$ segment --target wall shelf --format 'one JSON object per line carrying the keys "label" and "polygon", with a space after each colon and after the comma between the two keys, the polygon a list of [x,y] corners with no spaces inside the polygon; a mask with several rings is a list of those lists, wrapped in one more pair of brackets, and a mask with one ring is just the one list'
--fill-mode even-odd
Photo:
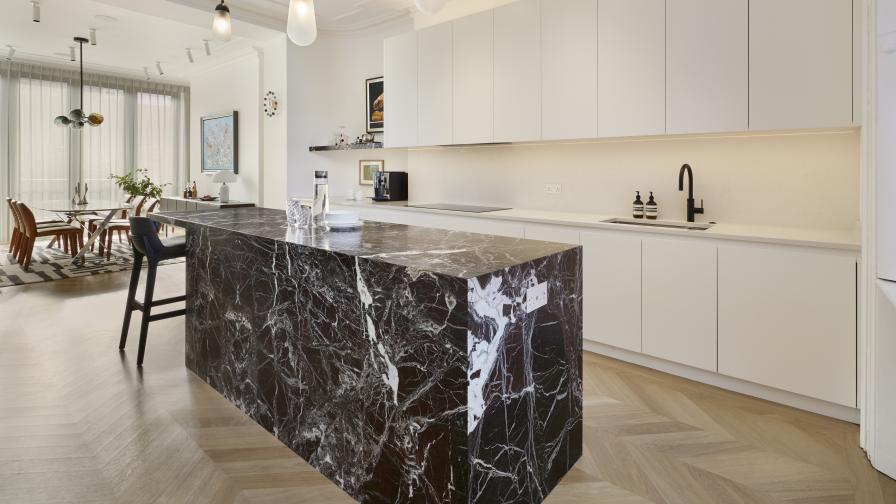
{"label": "wall shelf", "polygon": [[358,144],[350,144],[340,147],[333,145],[310,146],[308,150],[311,152],[338,151],[347,150],[362,150],[383,149],[383,142],[370,142],[372,143]]}

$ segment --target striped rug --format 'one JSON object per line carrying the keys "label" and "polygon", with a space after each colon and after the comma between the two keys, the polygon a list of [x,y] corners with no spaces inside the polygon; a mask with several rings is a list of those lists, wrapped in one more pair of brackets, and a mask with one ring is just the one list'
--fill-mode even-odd
{"label": "striped rug", "polygon": [[[71,256],[64,253],[62,249],[47,247],[48,241],[35,246],[29,271],[24,271],[16,262],[13,256],[9,254],[7,245],[0,246],[0,288],[28,284],[107,273],[129,270],[132,266],[133,256],[130,246],[127,242],[119,243],[115,239],[112,246],[112,257],[108,261],[94,253],[88,251],[85,264],[71,264]],[[161,264],[181,263],[184,259],[174,259]]]}

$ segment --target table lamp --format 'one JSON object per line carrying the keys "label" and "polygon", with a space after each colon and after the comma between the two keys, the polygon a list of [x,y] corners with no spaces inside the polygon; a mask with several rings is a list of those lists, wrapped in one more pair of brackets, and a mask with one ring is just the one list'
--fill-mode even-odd
{"label": "table lamp", "polygon": [[229,187],[227,186],[227,182],[235,182],[237,179],[236,175],[231,171],[219,171],[213,176],[212,182],[217,183],[222,183],[219,194],[219,201],[226,204],[229,200]]}

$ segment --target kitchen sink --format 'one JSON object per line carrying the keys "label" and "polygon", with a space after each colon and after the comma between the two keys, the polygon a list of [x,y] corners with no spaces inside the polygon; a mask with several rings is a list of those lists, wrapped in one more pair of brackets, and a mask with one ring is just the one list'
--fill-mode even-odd
{"label": "kitchen sink", "polygon": [[615,218],[601,221],[605,223],[632,225],[650,227],[688,230],[703,231],[709,229],[713,224],[665,221],[655,221],[638,219],[620,218]]}

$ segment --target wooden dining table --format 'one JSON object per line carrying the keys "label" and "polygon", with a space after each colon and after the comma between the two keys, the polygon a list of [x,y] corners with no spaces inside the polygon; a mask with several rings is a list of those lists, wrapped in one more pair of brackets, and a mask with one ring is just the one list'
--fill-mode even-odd
{"label": "wooden dining table", "polygon": [[87,241],[75,257],[71,258],[71,265],[80,260],[84,265],[86,252],[105,229],[113,218],[121,211],[131,209],[132,205],[128,203],[111,200],[96,200],[82,205],[63,200],[50,200],[29,204],[30,207],[55,214],[64,220],[72,219],[76,220],[86,229],[85,223],[80,219],[85,216],[104,216],[103,220],[89,236]]}

